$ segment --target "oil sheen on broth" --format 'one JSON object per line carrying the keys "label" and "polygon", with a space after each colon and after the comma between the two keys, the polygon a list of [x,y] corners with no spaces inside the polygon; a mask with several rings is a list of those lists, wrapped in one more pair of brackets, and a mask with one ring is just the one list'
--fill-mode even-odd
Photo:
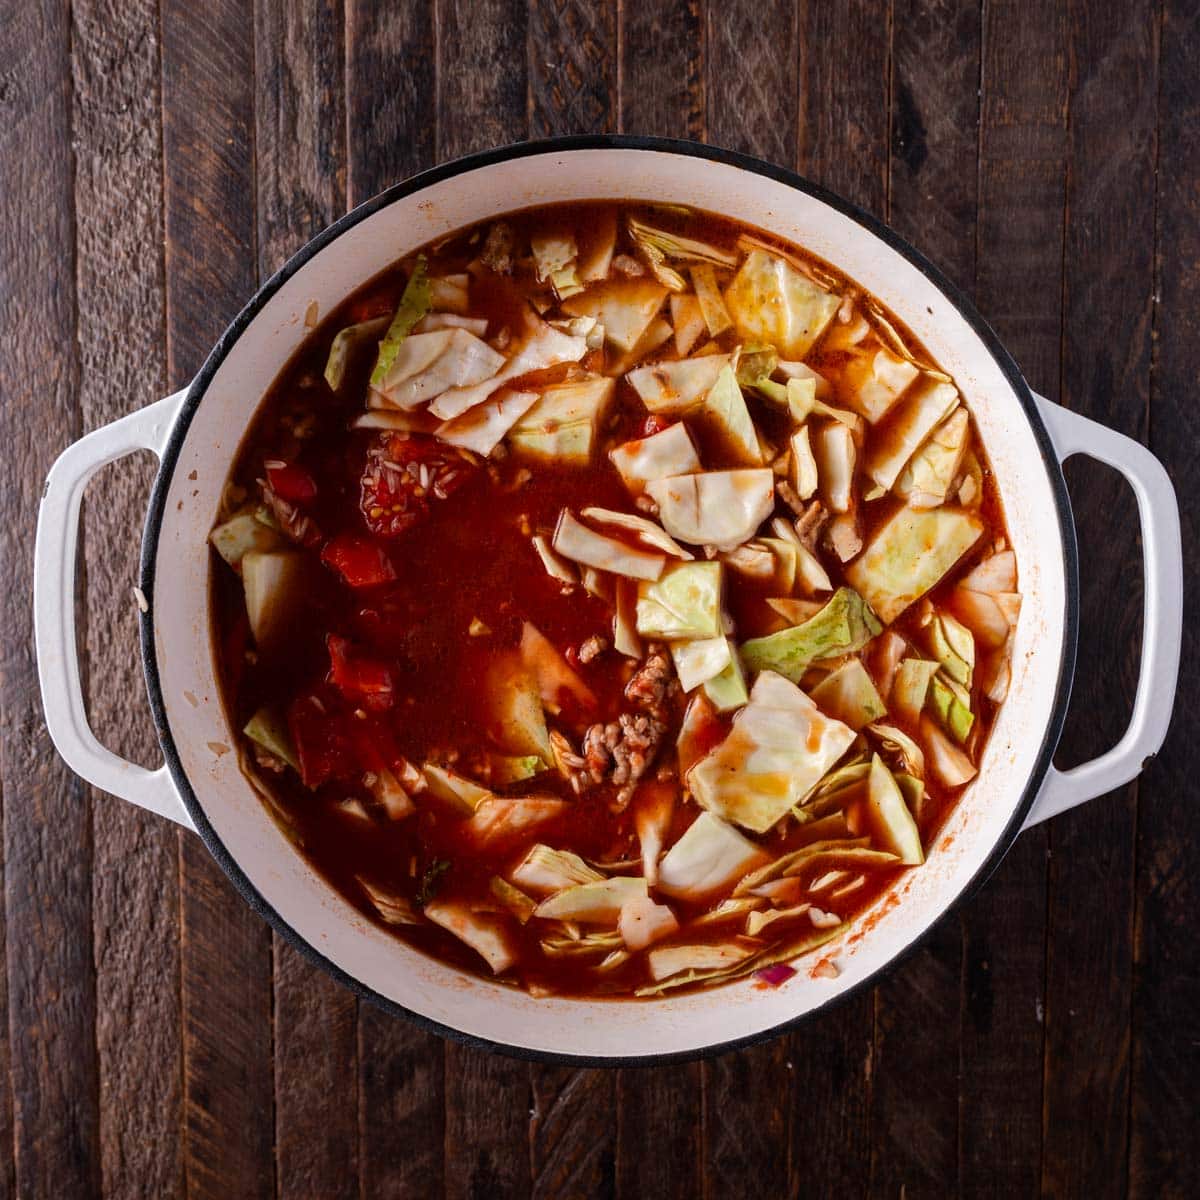
{"label": "oil sheen on broth", "polygon": [[1004,699],[1018,608],[1017,571],[987,460],[962,395],[906,329],[858,286],[800,249],[710,214],[635,202],[557,206],[519,212],[456,234],[389,267],[314,330],[263,400],[238,455],[212,541],[214,626],[222,685],[245,773],[295,845],[354,907],[425,953],[537,995],[652,996],[749,977],[759,987],[782,986],[799,969],[835,975],[838,940],[903,871],[919,870],[950,805],[975,775],[997,707]]}

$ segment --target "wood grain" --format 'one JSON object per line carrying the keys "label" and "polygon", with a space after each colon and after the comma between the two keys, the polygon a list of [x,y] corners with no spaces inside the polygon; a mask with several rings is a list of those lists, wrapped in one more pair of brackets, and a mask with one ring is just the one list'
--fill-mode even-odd
{"label": "wood grain", "polygon": [[617,0],[530,0],[528,28],[529,120],[530,136],[539,137],[573,133],[614,132],[617,125]]}
{"label": "wood grain", "polygon": [[622,5],[623,31],[619,50],[621,66],[620,129],[626,133],[705,139],[706,96],[704,74],[705,50],[705,6],[701,0],[639,0]]}
{"label": "wood grain", "polygon": [[[1184,620],[1179,697],[1172,733],[1140,783],[1137,840],[1137,917],[1134,956],[1133,1032],[1129,1194],[1136,1198],[1191,1196],[1200,1173],[1200,1148],[1195,1135],[1200,1086],[1200,1046],[1191,1015],[1200,1010],[1200,951],[1193,931],[1200,908],[1200,834],[1194,816],[1198,762],[1194,715],[1200,702],[1200,646],[1193,618]],[[1185,594],[1194,599],[1200,582],[1196,456],[1200,427],[1194,402],[1195,348],[1200,342],[1200,194],[1196,185],[1200,155],[1200,96],[1194,68],[1200,54],[1200,18],[1193,3],[1171,1],[1162,7],[1159,60],[1154,347],[1151,369],[1150,445],[1172,476],[1181,503]]]}
{"label": "wood grain", "polygon": [[[341,4],[326,0],[297,4],[258,0],[254,11],[256,224],[259,277],[266,278],[309,239],[343,213],[345,202],[345,127]],[[358,1111],[357,1056],[357,1005],[355,997],[276,934],[273,938],[275,1145],[277,1192],[280,1199],[320,1196],[329,1200],[357,1195]]]}
{"label": "wood grain", "polygon": [[[83,426],[93,429],[165,394],[166,370],[163,342],[162,172],[157,4],[80,0],[72,6],[73,133],[75,145],[76,270]],[[176,1194],[183,1180],[178,1116],[181,1092],[177,836],[173,824],[97,791],[93,796],[93,919],[97,998],[96,1042],[101,1096],[101,1167],[105,1195]],[[91,720],[102,742],[134,761],[156,766],[160,759],[143,687],[133,589],[138,570],[139,536],[155,461],[147,454],[107,469],[89,488],[83,527],[87,581],[87,672]]]}
{"label": "wood grain", "polygon": [[[256,282],[253,195],[253,31],[250,11],[227,0],[197,10],[192,6],[166,2],[162,10],[163,124],[167,250],[167,342],[170,383],[177,387],[195,371],[223,326],[252,293]],[[270,931],[239,897],[198,838],[180,834],[182,1027],[183,1031],[185,1171],[189,1197],[266,1197],[274,1194]]]}
{"label": "wood grain", "polygon": [[[1069,152],[1064,267],[1064,403],[1138,439],[1147,435],[1154,279],[1154,193],[1156,100],[1155,5],[1149,2],[1120,5],[1069,5]],[[1128,1166],[1129,1065],[1134,907],[1136,785],[1052,822],[1048,930],[1042,1194],[1120,1196],[1126,1193]],[[1131,707],[1140,638],[1141,596],[1136,510],[1132,495],[1114,471],[1083,460],[1067,471],[1081,554],[1082,630],[1071,712],[1058,755],[1066,764],[1097,756],[1120,739]]]}
{"label": "wood grain", "polygon": [[100,1183],[99,1105],[95,1034],[95,977],[92,960],[90,798],[53,752],[42,722],[30,632],[34,520],[44,475],[55,455],[80,432],[76,393],[79,381],[74,265],[69,37],[65,7],[33,2],[11,10],[0,24],[0,158],[5,182],[0,189],[0,308],[6,333],[6,351],[0,358],[0,433],[12,485],[5,495],[6,519],[0,523],[0,558],[6,573],[0,608],[0,756],[4,773],[4,903],[7,982],[7,1081],[0,1119],[13,1142],[0,1181],[14,1196],[89,1195]]}
{"label": "wood grain", "polygon": [[[1065,37],[1062,11],[1049,5],[989,3],[984,10],[976,298],[1034,387],[1053,399],[1058,397],[1061,365],[1061,277],[1063,246],[1066,79]],[[962,1071],[971,1088],[964,1089],[961,1136],[961,1187],[970,1194],[1029,1195],[1040,1183],[1047,839],[1044,828],[1023,834],[978,897],[965,911]]]}

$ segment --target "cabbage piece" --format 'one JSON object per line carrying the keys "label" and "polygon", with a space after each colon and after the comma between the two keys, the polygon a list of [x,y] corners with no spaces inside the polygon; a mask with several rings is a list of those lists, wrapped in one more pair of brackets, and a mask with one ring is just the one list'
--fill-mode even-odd
{"label": "cabbage piece", "polygon": [[732,267],[737,266],[737,255],[710,244],[676,233],[656,228],[630,215],[627,224],[631,235],[638,243],[648,243],[671,259],[688,262],[711,263],[719,266]]}
{"label": "cabbage piece", "polygon": [[745,933],[750,937],[756,937],[768,926],[780,920],[793,920],[809,913],[812,908],[811,903],[802,903],[792,907],[772,909],[767,911],[753,911],[748,914],[745,929]]}
{"label": "cabbage piece", "polygon": [[429,279],[430,306],[435,310],[463,316],[469,311],[470,303],[469,295],[470,275],[464,272]]}
{"label": "cabbage piece", "polygon": [[300,770],[299,762],[287,724],[274,709],[265,705],[256,711],[243,728],[243,733],[272,755],[290,766],[296,771]]}
{"label": "cabbage piece", "polygon": [[711,910],[693,919],[691,923],[692,928],[715,925],[745,916],[749,912],[762,907],[763,899],[756,896],[740,896],[722,900]]}
{"label": "cabbage piece", "polygon": [[828,509],[835,513],[844,513],[850,510],[853,502],[853,484],[857,453],[853,435],[846,426],[835,422],[825,426],[817,432],[813,449],[816,460],[822,496]]}
{"label": "cabbage piece", "polygon": [[487,757],[491,768],[490,782],[502,787],[531,778],[547,769],[547,765],[538,755],[509,756],[492,753]]}
{"label": "cabbage piece", "polygon": [[538,282],[551,282],[557,296],[562,299],[582,291],[583,285],[576,274],[577,246],[573,235],[553,232],[541,232],[531,236],[530,246]]}
{"label": "cabbage piece", "polygon": [[906,507],[901,509],[879,529],[860,557],[846,569],[846,576],[884,623],[889,625],[912,603],[934,587],[977,541],[985,527],[978,516],[965,510],[944,506],[935,509],[919,511]]}
{"label": "cabbage piece", "polygon": [[667,567],[656,581],[645,580],[639,584],[636,608],[637,634],[647,638],[681,639],[716,638],[721,632],[720,603],[722,580],[722,566],[715,562],[688,562]]}
{"label": "cabbage piece", "polygon": [[693,560],[695,556],[680,546],[656,523],[640,515],[591,506],[582,510],[582,516],[598,524],[611,526],[631,532],[642,542],[672,557],[687,561]]}
{"label": "cabbage piece", "polygon": [[383,921],[391,925],[422,925],[422,919],[411,901],[405,896],[391,892],[357,874],[355,879]]}
{"label": "cabbage piece", "polygon": [[679,925],[674,913],[668,906],[656,903],[647,895],[633,897],[624,904],[619,915],[618,928],[627,947],[633,951],[638,951],[661,939],[678,931]]}
{"label": "cabbage piece", "polygon": [[872,759],[869,780],[867,803],[865,812],[875,840],[884,848],[897,856],[903,865],[918,865],[924,862],[924,854],[918,829],[899,788],[891,773],[876,753]]}
{"label": "cabbage piece", "polygon": [[649,885],[656,886],[658,881],[658,861],[672,821],[677,797],[677,787],[672,781],[652,781],[641,785],[634,801],[634,825],[639,841],[643,875]]}
{"label": "cabbage piece", "polygon": [[900,397],[918,376],[919,371],[912,363],[881,348],[874,353],[869,351],[853,355],[842,368],[842,381],[852,407],[873,425],[886,415]]}
{"label": "cabbage piece", "polygon": [[890,700],[895,712],[909,722],[915,724],[925,704],[930,683],[939,668],[939,663],[918,659],[905,659],[898,666],[892,687]]}
{"label": "cabbage piece", "polygon": [[918,781],[925,777],[924,754],[919,745],[903,731],[893,725],[882,722],[875,722],[868,727],[869,731],[877,737],[886,752],[895,756],[904,772]]}
{"label": "cabbage piece", "polygon": [[542,704],[551,712],[557,711],[561,692],[566,691],[585,707],[590,708],[595,705],[595,696],[550,640],[543,635],[530,621],[524,621],[519,649],[523,666],[536,682]]}
{"label": "cabbage piece", "polygon": [[537,905],[532,898],[500,876],[493,876],[489,882],[489,891],[523,926],[533,915]]}
{"label": "cabbage piece", "polygon": [[604,876],[592,868],[581,858],[572,852],[554,849],[542,843],[537,843],[531,847],[519,865],[509,873],[513,881],[536,894],[544,895],[577,885],[602,880]]}
{"label": "cabbage piece", "polygon": [[931,649],[947,675],[964,688],[971,689],[976,655],[975,641],[971,631],[947,612],[941,611],[934,614],[927,627]]}
{"label": "cabbage piece", "polygon": [[364,778],[364,782],[375,800],[382,806],[390,820],[401,820],[413,814],[416,809],[407,791],[396,776],[390,769],[383,767],[373,771]]}
{"label": "cabbage piece", "polygon": [[729,887],[733,882],[760,865],[768,858],[767,853],[726,822],[709,812],[702,812],[659,863],[657,889],[669,895],[694,900],[707,898]]}
{"label": "cabbage piece", "polygon": [[722,728],[717,719],[717,709],[702,691],[689,697],[676,742],[676,752],[679,777],[684,777],[693,764],[703,756],[720,736]]}
{"label": "cabbage piece", "polygon": [[[760,892],[764,884],[784,876],[791,876],[802,873],[813,861],[825,863],[831,854],[847,860],[867,847],[870,839],[865,837],[855,839],[839,838],[817,840],[781,855],[741,879],[733,891],[734,898]],[[894,857],[888,854],[885,859],[892,862]],[[864,770],[870,769],[864,764]]]}
{"label": "cabbage piece", "polygon": [[435,312],[427,315],[413,329],[413,333],[424,333],[440,329],[461,328],[483,339],[487,331],[488,319],[483,317],[476,318],[443,312]]}
{"label": "cabbage piece", "polygon": [[748,704],[735,715],[729,735],[688,772],[688,783],[699,806],[760,834],[774,826],[822,777],[849,748],[855,737],[855,732],[839,721],[827,718],[796,685],[773,671],[763,671],[753,685]]}
{"label": "cabbage piece", "polygon": [[881,631],[880,623],[860,595],[850,588],[840,588],[815,616],[801,624],[742,644],[741,651],[745,666],[752,672],[768,670],[778,673],[797,684],[810,664],[815,661],[856,652]]}
{"label": "cabbage piece", "polygon": [[[402,410],[372,407],[354,418],[351,424],[353,428],[393,430],[403,432],[415,432],[432,434],[441,422],[423,410],[402,411]],[[376,404],[376,397],[372,394],[369,403]]]}
{"label": "cabbage piece", "polygon": [[432,299],[430,285],[426,271],[426,260],[422,254],[417,260],[403,292],[396,312],[392,318],[380,344],[377,359],[370,378],[372,387],[384,390],[384,382],[393,370],[397,356],[413,327],[430,310]]}
{"label": "cabbage piece", "polygon": [[471,816],[479,804],[492,796],[490,790],[450,769],[431,764],[423,764],[421,770],[428,785],[428,794],[449,804],[463,816]]}
{"label": "cabbage piece", "polygon": [[474,383],[448,387],[430,405],[429,412],[444,420],[448,420],[483,402],[505,383],[522,375],[564,363],[578,362],[588,350],[586,338],[569,335],[543,321],[530,311],[527,316],[527,331],[523,340],[499,371]]}
{"label": "cabbage piece", "polygon": [[349,361],[356,351],[373,339],[377,340],[387,329],[390,323],[389,318],[381,317],[351,325],[339,331],[332,342],[324,371],[324,377],[329,387],[336,392],[341,387]]}
{"label": "cabbage piece", "polygon": [[576,584],[579,580],[578,573],[573,565],[554,551],[545,537],[545,535],[533,535],[531,541],[549,576],[567,584]]}
{"label": "cabbage piece", "polygon": [[718,674],[703,684],[703,692],[719,714],[743,707],[748,701],[749,697],[743,668],[737,648],[731,645],[731,658],[729,664]]}
{"label": "cabbage piece", "polygon": [[732,657],[729,641],[723,634],[713,638],[671,642],[671,654],[680,684],[684,691],[691,691],[716,676],[730,664]]}
{"label": "cabbage piece", "polygon": [[959,582],[959,587],[972,591],[994,595],[1000,593],[1015,593],[1017,584],[1016,560],[1014,551],[1006,550],[991,555],[977,563]]}
{"label": "cabbage piece", "polygon": [[667,531],[682,541],[697,545],[713,545],[719,550],[729,550],[749,539],[774,509],[774,476],[770,468],[750,468],[670,477],[648,482],[646,490],[659,506],[659,517]]}
{"label": "cabbage piece", "polygon": [[[763,461],[758,435],[732,367],[726,363],[701,403],[689,410],[688,417],[701,431],[720,444],[726,455],[739,465],[754,467],[762,465]],[[718,356],[711,356],[709,361],[715,360]]]}
{"label": "cabbage piece", "polygon": [[519,419],[539,401],[538,393],[501,390],[492,397],[455,418],[439,425],[434,435],[446,443],[468,449],[485,457],[489,455]]}
{"label": "cabbage piece", "polygon": [[236,568],[248,552],[272,552],[284,543],[279,532],[258,518],[253,511],[244,511],[236,514],[213,529],[209,536],[211,544],[229,565]]}
{"label": "cabbage piece", "polygon": [[617,238],[617,216],[614,210],[605,210],[588,217],[577,238],[578,248],[577,272],[580,278],[589,284],[608,278]]}
{"label": "cabbage piece", "polygon": [[[377,383],[372,376],[371,403],[408,411],[418,408],[452,388],[470,387],[495,378],[505,362],[504,357],[481,339],[463,329],[451,328],[407,336],[392,356],[391,365]],[[453,417],[457,412],[444,413],[434,409],[435,416]]]}
{"label": "cabbage piece", "polygon": [[808,693],[824,713],[842,722],[856,731],[885,715],[887,710],[870,676],[859,659],[852,656]]}
{"label": "cabbage piece", "polygon": [[823,399],[832,393],[832,386],[828,379],[801,361],[790,361],[781,359],[777,362],[775,370],[787,379],[812,380],[815,396]]}
{"label": "cabbage piece", "polygon": [[888,490],[893,488],[905,467],[924,441],[958,404],[959,396],[955,386],[927,376],[913,386],[890,417],[885,432],[873,440],[865,460],[866,473],[881,487]]}
{"label": "cabbage piece", "polygon": [[798,564],[798,547],[794,541],[787,538],[765,537],[750,541],[719,557],[730,568],[754,579],[761,585],[782,593],[788,593],[794,588]]}
{"label": "cabbage piece", "polygon": [[580,958],[595,957],[623,947],[623,940],[617,930],[581,932],[574,923],[562,922],[560,926],[564,933],[550,935],[539,942],[545,955],[553,958],[562,957]]}
{"label": "cabbage piece", "polygon": [[640,224],[634,218],[630,218],[628,224],[630,235],[643,260],[654,278],[671,292],[680,293],[687,291],[686,281],[680,273],[669,264],[666,254],[652,241],[640,235],[636,230]]}
{"label": "cabbage piece", "polygon": [[801,500],[808,500],[815,494],[819,483],[818,467],[811,445],[809,428],[807,424],[801,426],[792,436],[790,440],[791,456],[789,478],[793,488]]}
{"label": "cabbage piece", "polygon": [[687,356],[706,332],[705,320],[697,297],[691,294],[672,294],[670,298],[671,322],[673,328],[676,353],[682,358]]}
{"label": "cabbage piece", "polygon": [[894,491],[915,508],[932,508],[944,503],[958,473],[968,441],[969,421],[967,409],[960,407],[935,428],[925,443],[911,459],[895,484]]}
{"label": "cabbage piece", "polygon": [[[975,635],[983,645],[994,649],[1004,645],[1019,612],[1020,596],[1014,593],[1001,593],[997,595],[972,591],[960,585],[951,592],[948,603],[958,619]],[[1005,601],[1012,612],[1012,621],[999,602],[1001,597],[1009,597]]]}
{"label": "cabbage piece", "polygon": [[535,755],[548,765],[554,761],[537,680],[525,664],[519,651],[505,651],[492,657],[485,671],[483,687],[489,710],[488,732],[500,746],[516,755]]}
{"label": "cabbage piece", "polygon": [[605,329],[606,339],[627,352],[637,346],[661,308],[669,291],[654,279],[642,277],[610,279],[566,300],[561,307],[571,316],[593,316]]}
{"label": "cabbage piece", "polygon": [[305,556],[291,548],[265,551],[254,550],[244,553],[241,560],[243,588],[251,633],[259,648],[268,647],[286,633],[288,618],[299,600],[307,594],[307,570]]}
{"label": "cabbage piece", "polygon": [[570,465],[586,466],[591,458],[597,433],[614,395],[615,381],[601,376],[552,385],[543,389],[536,403],[517,418],[509,432],[509,445],[525,456]]}
{"label": "cabbage piece", "polygon": [[788,626],[801,625],[815,615],[824,607],[824,603],[820,601],[788,597],[771,597],[766,600],[766,604],[775,612],[784,619]]}
{"label": "cabbage piece", "polygon": [[517,962],[518,950],[515,941],[502,918],[492,914],[475,912],[464,903],[446,900],[427,903],[424,907],[425,916],[452,934],[482,956],[495,974],[500,974]]}
{"label": "cabbage piece", "polygon": [[755,953],[753,948],[737,942],[703,943],[695,945],[673,945],[648,951],[647,960],[652,978],[659,982],[684,972],[689,972],[688,983],[710,972],[719,972],[741,963]]}
{"label": "cabbage piece", "polygon": [[540,918],[574,921],[586,924],[616,924],[623,906],[631,900],[648,896],[645,878],[617,876],[567,887],[555,893],[540,903],[534,914]]}
{"label": "cabbage piece", "polygon": [[757,248],[751,250],[724,294],[724,300],[740,335],[749,340],[774,345],[786,359],[803,359],[824,331],[840,305],[840,297],[822,289],[782,258]]}
{"label": "cabbage piece", "polygon": [[712,264],[698,264],[690,270],[697,300],[710,336],[715,339],[733,326],[733,320],[723,300]]}
{"label": "cabbage piece", "polygon": [[974,723],[974,716],[970,708],[969,696],[956,684],[939,673],[931,680],[928,703],[942,725],[960,743],[965,743]]}
{"label": "cabbage piece", "polygon": [[828,773],[810,792],[803,800],[801,806],[806,816],[822,815],[815,810],[819,807],[825,811],[840,809],[860,792],[865,784],[869,771],[869,762],[864,757],[843,765]]}
{"label": "cabbage piece", "polygon": [[615,589],[614,618],[614,634],[613,645],[618,652],[628,657],[640,659],[643,653],[643,646],[637,631],[636,615],[637,593],[637,586],[632,580],[617,578]]}
{"label": "cabbage piece", "polygon": [[943,787],[954,788],[962,786],[975,776],[977,770],[967,755],[946,736],[930,717],[924,715],[920,721],[919,731],[926,755],[926,762],[931,776]]}
{"label": "cabbage piece", "polygon": [[626,378],[650,412],[663,415],[679,415],[703,400],[729,363],[729,355],[713,354],[642,366],[629,372]]}
{"label": "cabbage piece", "polygon": [[677,475],[684,475],[700,471],[701,463],[690,435],[683,422],[678,422],[648,437],[626,442],[610,450],[609,457],[630,492],[636,495],[641,493],[650,481]]}
{"label": "cabbage piece", "polygon": [[632,578],[647,581],[657,580],[663,573],[666,562],[665,555],[636,549],[626,543],[595,532],[579,522],[568,509],[562,509],[553,537],[553,547],[562,556],[573,561]]}
{"label": "cabbage piece", "polygon": [[492,796],[480,802],[465,827],[470,837],[478,844],[485,844],[522,834],[561,815],[568,803],[557,796],[532,796],[506,797]]}

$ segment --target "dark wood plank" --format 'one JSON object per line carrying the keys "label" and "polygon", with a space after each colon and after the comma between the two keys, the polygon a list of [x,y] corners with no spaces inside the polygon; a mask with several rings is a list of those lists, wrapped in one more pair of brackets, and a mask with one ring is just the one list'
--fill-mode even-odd
{"label": "dark wood plank", "polygon": [[[302,4],[257,0],[254,17],[256,88],[255,162],[258,269],[264,279],[311,237],[343,213],[345,202],[345,115],[344,111],[342,13],[338,0],[315,0]],[[273,938],[275,1137],[277,1191],[280,1198],[349,1197],[358,1195],[357,1000],[276,934]]]}
{"label": "dark wood plank", "polygon": [[[163,113],[167,254],[167,338],[170,381],[179,386],[196,369],[224,324],[250,295],[255,285],[255,234],[253,212],[253,31],[250,10],[226,0],[197,9],[191,5],[165,2],[162,12]],[[181,976],[184,1065],[185,1168],[189,1196],[267,1197],[274,1194],[270,933],[243,902],[197,838],[180,835],[181,904]]]}
{"label": "dark wood plank", "polygon": [[[1052,398],[1058,397],[1061,354],[1061,275],[1063,248],[1066,75],[1063,13],[1053,6],[993,2],[984,8],[977,299],[1033,386]],[[961,1187],[969,1194],[1006,1196],[1035,1194],[1040,1180],[1047,839],[1043,828],[1022,836],[985,888],[965,912],[962,1071]]]}
{"label": "dark wood plank", "polygon": [[0,1114],[0,1123],[12,1141],[0,1179],[11,1195],[92,1195],[100,1185],[98,1075],[94,1041],[95,989],[92,950],[90,798],[53,751],[43,726],[30,628],[34,516],[46,471],[55,455],[79,433],[72,187],[70,50],[67,8],[59,4],[33,3],[9,9],[0,27],[0,162],[1,296],[8,346],[0,361],[0,432],[8,470],[0,544],[6,584],[0,604],[0,758],[4,773],[4,855],[7,1063]]}
{"label": "dark wood plank", "polygon": [[[617,1194],[624,1200],[638,1200],[642,1197],[690,1199],[703,1193],[704,1071],[700,1063],[668,1067],[620,1070],[617,1082]],[[676,4],[667,0],[639,0],[622,6],[620,112],[622,129],[631,133],[700,138],[705,134],[704,9],[696,0]]]}
{"label": "dark wood plank", "polygon": [[[978,0],[898,0],[892,14],[892,118],[888,221],[923,250],[961,286],[973,287],[975,272],[976,175],[979,119],[980,11]],[[871,1194],[939,1197],[947,1194],[958,1178],[960,1062],[959,1013],[962,969],[962,925],[957,915],[941,923],[922,948],[877,988],[872,1083]]]}
{"label": "dark wood plank", "polygon": [[[1195,817],[1196,782],[1200,769],[1193,719],[1200,700],[1200,647],[1194,619],[1184,621],[1182,670],[1173,731],[1139,788],[1132,1101],[1130,1195],[1137,1198],[1191,1196],[1200,1175],[1200,1150],[1196,1136],[1200,1050],[1192,1014],[1200,1010],[1200,956],[1194,931],[1200,901],[1200,835]],[[1200,59],[1200,17],[1193,3],[1170,0],[1162,8],[1158,115],[1155,352],[1152,368],[1150,445],[1171,473],[1180,498],[1185,560],[1185,591],[1194,598],[1200,585],[1196,450],[1200,433],[1194,401],[1195,350],[1200,341],[1200,205],[1196,186],[1200,157],[1200,97],[1194,64]]]}
{"label": "dark wood plank", "polygon": [[531,1110],[528,1133],[532,1176],[532,1195],[543,1200],[599,1199],[616,1195],[616,1150],[615,1073],[607,1069],[585,1070],[534,1065],[530,1068]]}
{"label": "dark wood plank", "polygon": [[[889,114],[889,53],[887,25],[877,5],[861,2],[834,6],[806,0],[799,5],[797,69],[798,73],[797,164],[799,171],[880,215],[886,213]],[[786,1038],[794,1077],[789,1122],[789,1168],[793,1195],[838,1196],[866,1193],[869,1184],[874,1013],[873,995],[859,996]]]}
{"label": "dark wood plank", "polygon": [[[1069,69],[1069,160],[1064,291],[1064,403],[1137,438],[1147,434],[1154,278],[1154,195],[1156,103],[1156,4],[1145,0],[1116,7],[1087,3],[1068,5]],[[1136,785],[1052,821],[1046,998],[1042,1190],[1047,1195],[1122,1196],[1127,1188],[1130,1035],[1134,912]],[[1058,756],[1068,764],[1102,753],[1119,739],[1130,712],[1140,633],[1141,597],[1136,511],[1132,496],[1115,472],[1083,460],[1068,471],[1081,555],[1082,629],[1072,707]]]}
{"label": "dark wood plank", "polygon": [[[77,293],[83,427],[94,428],[164,394],[167,377],[163,344],[162,171],[156,3],[143,1],[126,5],[80,0],[72,8]],[[176,826],[98,792],[93,796],[93,916],[97,998],[96,1042],[101,1096],[101,1168],[106,1195],[174,1195],[181,1185],[178,876]],[[89,714],[100,739],[121,754],[151,766],[160,759],[148,706],[136,700],[144,693],[132,586],[137,577],[140,530],[155,462],[149,454],[106,470],[88,491],[83,534],[87,572]]]}
{"label": "dark wood plank", "polygon": [[620,109],[620,129],[628,133],[703,139],[705,135],[705,5],[699,0],[635,0],[622,6],[622,33],[619,50],[621,66]]}
{"label": "dark wood plank", "polygon": [[574,133],[613,132],[617,124],[617,0],[531,0],[529,6],[528,55],[530,123],[530,136],[539,137]]}

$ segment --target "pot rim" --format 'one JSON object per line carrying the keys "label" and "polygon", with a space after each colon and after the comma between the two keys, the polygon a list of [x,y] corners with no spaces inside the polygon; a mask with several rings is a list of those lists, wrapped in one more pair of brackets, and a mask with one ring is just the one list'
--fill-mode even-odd
{"label": "pot rim", "polygon": [[[999,338],[962,291],[914,247],[875,216],[795,172],[743,153],[688,140],[625,134],[563,136],[519,142],[467,155],[433,167],[392,185],[345,214],[310,240],[259,288],[222,333],[189,386],[163,451],[151,492],[141,549],[140,586],[149,603],[140,616],[141,652],[150,705],[162,751],[175,786],[201,839],[248,905],[292,946],[361,998],[424,1029],[460,1043],[530,1061],[588,1067],[652,1066],[705,1059],[770,1040],[828,1011],[876,984],[922,946],[936,927],[984,884],[1016,839],[1046,775],[1064,726],[1074,672],[1079,622],[1078,554],[1071,505],[1059,459],[1026,380]],[[470,1034],[406,1008],[341,969],[301,935],[264,899],[212,826],[184,768],[169,723],[157,662],[153,603],[155,564],[168,490],[193,418],[221,363],[273,295],[316,254],[355,225],[393,203],[435,184],[505,160],[585,150],[628,150],[657,152],[714,162],[752,172],[803,192],[854,221],[916,267],[955,307],[999,367],[1016,396],[1035,435],[1054,497],[1063,554],[1065,603],[1062,645],[1051,715],[1021,799],[1010,820],[977,870],[929,927],[862,980],[794,1018],[756,1032],[699,1048],[660,1054],[612,1056],[578,1055],[533,1049]]]}

